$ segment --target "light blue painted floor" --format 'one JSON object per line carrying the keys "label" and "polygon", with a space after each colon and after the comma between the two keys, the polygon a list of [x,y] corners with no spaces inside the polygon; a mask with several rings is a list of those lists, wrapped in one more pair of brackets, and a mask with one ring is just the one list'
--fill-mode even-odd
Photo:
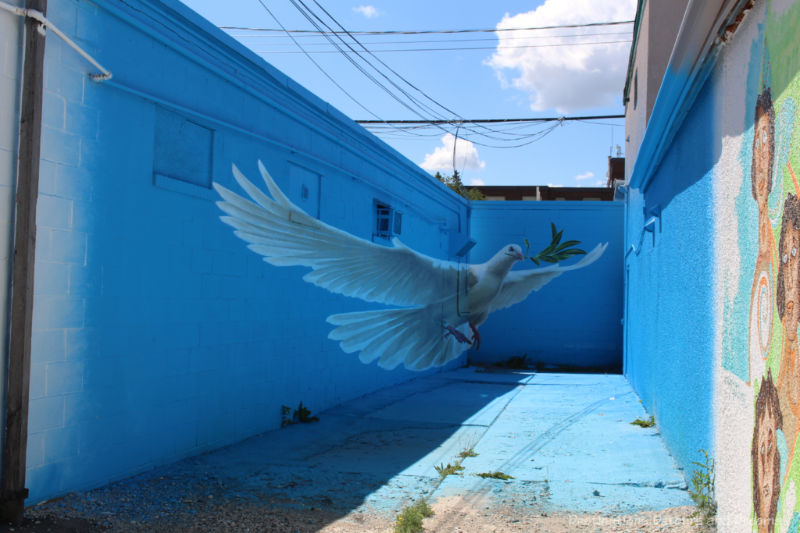
{"label": "light blue painted floor", "polygon": [[[628,382],[620,375],[540,374],[529,372],[488,372],[482,369],[466,368],[418,379],[365,396],[319,414],[321,421],[272,431],[227,448],[161,468],[100,490],[118,500],[141,502],[127,513],[140,520],[148,520],[147,513],[172,512],[164,506],[180,505],[181,497],[174,497],[176,484],[188,492],[217,494],[217,498],[302,508],[323,507],[344,514],[351,511],[394,513],[422,495],[435,499],[444,496],[459,496],[478,505],[514,506],[516,510],[537,513],[553,511],[629,513],[691,504],[682,473],[676,467],[655,428],[641,428],[630,424],[634,419],[648,417]],[[458,461],[457,453],[472,446],[479,455],[463,459],[464,472],[441,479],[434,466]],[[80,506],[90,516],[99,491],[68,497],[63,505]],[[515,477],[507,481],[479,478],[476,473],[500,471]],[[173,493],[171,501],[159,496],[160,485]],[[104,512],[112,505],[106,497]]]}

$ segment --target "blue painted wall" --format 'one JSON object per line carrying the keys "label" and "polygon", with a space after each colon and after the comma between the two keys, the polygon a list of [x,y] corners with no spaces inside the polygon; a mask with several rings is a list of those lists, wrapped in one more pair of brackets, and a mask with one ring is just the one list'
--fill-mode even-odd
{"label": "blue painted wall", "polygon": [[256,160],[261,158],[290,197],[323,220],[365,238],[372,238],[375,200],[403,211],[402,239],[406,244],[435,257],[450,258],[452,243],[466,239],[468,204],[388,147],[174,0],[162,2],[64,0],[50,4],[49,17],[115,74],[111,82],[95,83],[86,76],[93,68],[53,35],[47,37],[44,121],[35,286],[28,462],[29,503],[117,479],[155,465],[230,443],[280,425],[280,405],[295,406],[301,401],[315,412],[374,390],[409,379],[416,374],[364,365],[327,339],[329,314],[369,308],[365,303],[334,295],[301,281],[305,268],[273,268],[247,249],[220,220],[210,179],[237,190],[229,171],[233,162],[256,181]]}
{"label": "blue painted wall", "polygon": [[[637,249],[626,256],[626,285],[625,373],[650,413],[654,415],[659,429],[673,455],[682,468],[692,470],[691,462],[699,459],[698,450],[705,449],[711,452],[713,444],[712,409],[715,350],[713,281],[715,256],[712,214],[713,210],[712,168],[719,149],[714,140],[718,135],[714,130],[713,109],[714,80],[710,79],[704,86],[646,191],[632,189],[628,195],[626,223],[626,250]],[[643,226],[652,216],[660,214],[650,232],[643,232]]]}
{"label": "blue painted wall", "polygon": [[[623,293],[622,268],[624,207],[622,203],[602,202],[503,202],[488,201],[473,203],[469,233],[478,242],[470,254],[470,261],[476,263],[486,261],[504,245],[514,243],[524,246],[525,237],[531,242],[530,255],[537,253],[551,243],[551,222],[564,231],[563,240],[580,240],[582,248],[588,251],[599,243],[608,242],[609,246],[602,257],[588,267],[561,275],[520,304],[493,313],[481,328],[482,346],[478,351],[470,350],[470,360],[483,363],[503,361],[512,356],[527,354],[528,361],[582,367],[622,367],[622,313]],[[515,265],[514,269],[536,267],[531,261]]]}

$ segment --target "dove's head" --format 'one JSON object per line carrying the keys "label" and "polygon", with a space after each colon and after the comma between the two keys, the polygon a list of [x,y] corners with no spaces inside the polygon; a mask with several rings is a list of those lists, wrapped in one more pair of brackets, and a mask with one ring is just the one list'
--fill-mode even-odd
{"label": "dove's head", "polygon": [[515,262],[525,259],[524,258],[521,247],[515,244],[508,244],[499,250],[489,261],[487,265],[490,270],[504,277],[512,267]]}
{"label": "dove's head", "polygon": [[504,277],[516,262],[524,259],[521,247],[515,244],[508,244],[501,248],[485,265],[491,271]]}
{"label": "dove's head", "polygon": [[521,247],[515,244],[506,245],[502,251],[502,253],[506,256],[514,258],[514,261],[519,260],[523,260],[524,258]]}

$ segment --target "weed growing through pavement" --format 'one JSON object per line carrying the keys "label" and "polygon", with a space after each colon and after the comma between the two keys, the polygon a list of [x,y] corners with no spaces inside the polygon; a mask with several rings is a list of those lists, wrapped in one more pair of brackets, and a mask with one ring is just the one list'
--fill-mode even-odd
{"label": "weed growing through pavement", "polygon": [[474,446],[471,446],[471,447],[463,449],[458,455],[462,460],[468,457],[475,457],[479,455],[478,453],[474,451]]}
{"label": "weed growing through pavement", "polygon": [[[394,529],[394,533],[413,533],[422,531],[422,520],[434,514],[426,499],[423,496],[420,500],[402,510],[397,519]],[[440,476],[438,483],[433,487],[433,492],[437,489],[448,475],[457,474],[465,469],[461,464],[466,457],[474,457],[478,455],[474,448],[477,443],[474,439],[466,442],[462,450],[458,455],[454,464],[451,463],[435,465],[434,468]]]}
{"label": "weed growing through pavement", "polygon": [[654,417],[652,414],[648,420],[645,420],[638,418],[629,424],[634,425],[636,425],[643,428],[647,428],[652,427],[655,425]]}
{"label": "weed growing through pavement", "polygon": [[283,405],[281,407],[281,427],[285,427],[299,423],[309,423],[319,421],[319,417],[315,416],[311,416],[311,412],[308,408],[304,407],[302,401],[299,404],[298,408],[293,411],[290,407]]}
{"label": "weed growing through pavement", "polygon": [[479,439],[474,438],[474,436],[466,440],[461,441],[462,446],[462,450],[458,453],[457,457],[460,458],[459,465],[465,459],[469,457],[475,457],[479,455],[474,449]]}
{"label": "weed growing through pavement", "polygon": [[477,473],[476,475],[482,478],[487,479],[487,478],[505,480],[514,479],[514,477],[508,474],[506,474],[500,471],[496,471],[492,472]]}
{"label": "weed growing through pavement", "polygon": [[702,462],[694,461],[691,463],[697,467],[693,472],[691,482],[692,486],[689,490],[689,493],[697,506],[697,511],[692,514],[692,517],[700,517],[702,526],[706,528],[711,528],[714,526],[717,509],[717,504],[715,498],[715,462],[706,450],[702,449],[697,451],[705,457]]}
{"label": "weed growing through pavement", "polygon": [[394,533],[415,533],[423,531],[422,523],[424,518],[433,516],[434,512],[425,499],[421,499],[402,510],[396,521],[394,528]]}
{"label": "weed growing through pavement", "polygon": [[434,467],[441,477],[444,478],[451,474],[455,474],[465,469],[459,463],[453,464],[448,463],[445,467],[444,462],[439,465]]}

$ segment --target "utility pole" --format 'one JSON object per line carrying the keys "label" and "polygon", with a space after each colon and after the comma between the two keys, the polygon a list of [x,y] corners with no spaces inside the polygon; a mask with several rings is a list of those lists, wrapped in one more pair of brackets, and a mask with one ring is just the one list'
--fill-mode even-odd
{"label": "utility pole", "polygon": [[[14,240],[9,334],[7,403],[2,466],[2,483],[0,487],[0,519],[17,524],[22,522],[24,515],[24,503],[28,493],[25,487],[32,320],[36,230],[35,222],[38,191],[40,158],[45,37],[44,27],[31,17],[25,17],[24,55],[22,79],[22,99],[20,117],[17,184],[15,197]],[[46,14],[47,0],[26,0],[25,8]]]}

